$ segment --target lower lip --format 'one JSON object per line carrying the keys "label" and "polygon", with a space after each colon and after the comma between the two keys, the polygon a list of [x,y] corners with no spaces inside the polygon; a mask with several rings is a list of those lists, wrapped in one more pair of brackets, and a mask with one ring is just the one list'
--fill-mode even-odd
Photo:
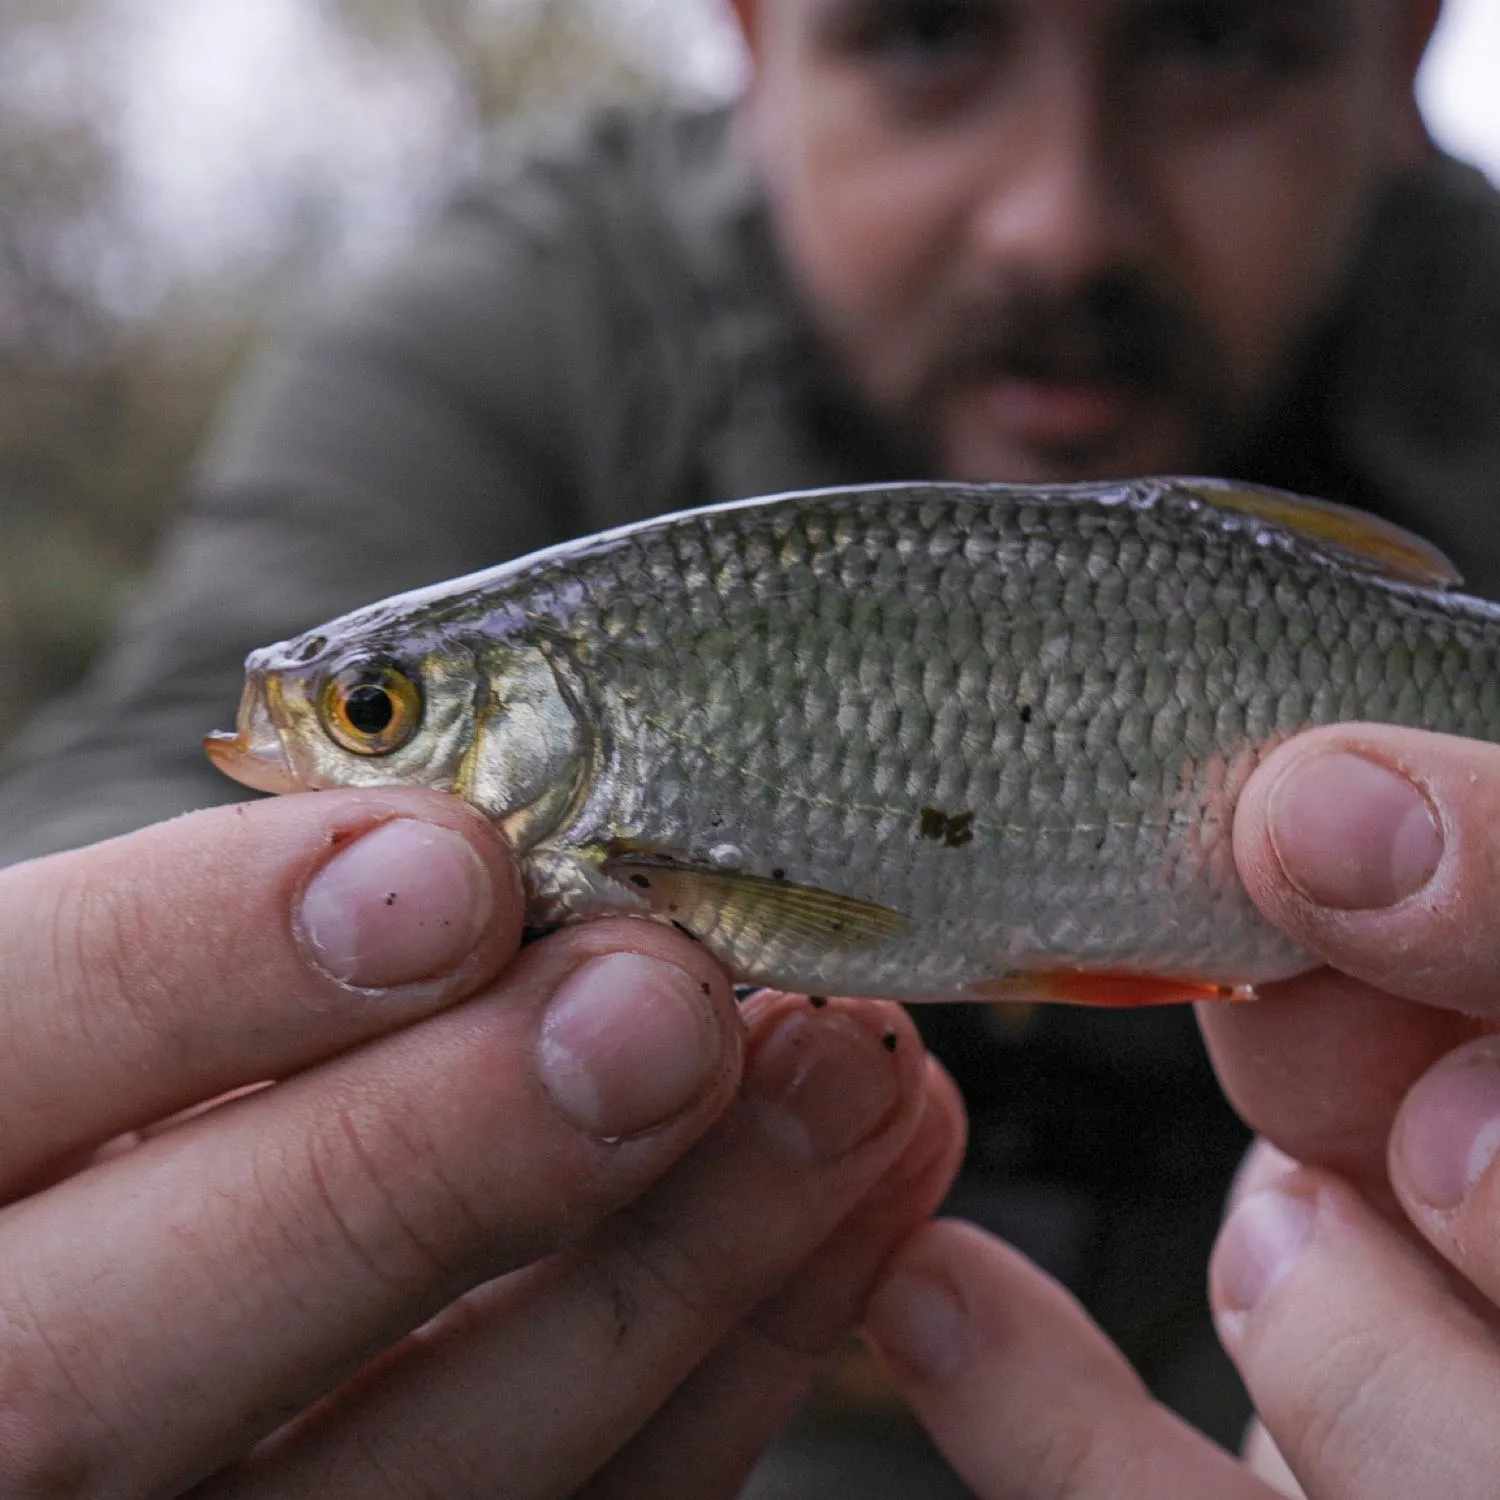
{"label": "lower lip", "polygon": [[251,789],[274,794],[283,794],[304,789],[296,780],[279,745],[257,747],[242,733],[233,735],[220,732],[205,736],[203,746],[210,760],[225,774]]}
{"label": "lower lip", "polygon": [[983,420],[1025,446],[1048,448],[1094,445],[1116,438],[1127,424],[1134,404],[1131,394],[1119,385],[1096,383],[1074,383],[1023,378],[1006,378],[984,382],[970,388],[969,395]]}

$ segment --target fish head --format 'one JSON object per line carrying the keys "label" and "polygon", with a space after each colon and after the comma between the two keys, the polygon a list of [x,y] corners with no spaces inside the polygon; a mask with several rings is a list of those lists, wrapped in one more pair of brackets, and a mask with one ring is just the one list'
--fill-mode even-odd
{"label": "fish head", "polygon": [[394,785],[423,786],[460,795],[499,823],[518,848],[528,847],[553,827],[586,778],[592,739],[552,652],[534,641],[399,630],[345,631],[332,626],[250,654],[235,730],[206,735],[203,748],[218,768],[247,787],[271,793]]}
{"label": "fish head", "polygon": [[257,790],[276,793],[332,788],[397,784],[451,786],[469,734],[474,694],[472,665],[465,652],[445,645],[362,635],[337,640],[335,631],[313,632],[252,653],[246,661],[246,679],[233,734],[210,734],[203,743],[212,761],[228,775]]}

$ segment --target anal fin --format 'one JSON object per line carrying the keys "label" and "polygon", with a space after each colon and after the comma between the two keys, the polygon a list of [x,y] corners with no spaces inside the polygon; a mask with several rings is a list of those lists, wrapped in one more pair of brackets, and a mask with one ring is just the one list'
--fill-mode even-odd
{"label": "anal fin", "polygon": [[1060,1003],[1107,1008],[1126,1008],[1207,1001],[1241,1002],[1257,999],[1254,988],[1244,985],[1228,985],[1187,977],[1060,969],[1018,972],[969,986],[971,998],[989,1001]]}

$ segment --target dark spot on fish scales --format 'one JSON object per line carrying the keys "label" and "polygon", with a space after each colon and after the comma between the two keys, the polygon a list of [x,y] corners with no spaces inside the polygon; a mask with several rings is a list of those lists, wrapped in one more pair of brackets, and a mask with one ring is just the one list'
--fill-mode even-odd
{"label": "dark spot on fish scales", "polygon": [[888,1052],[894,1053],[898,1050],[899,1040],[898,1034],[893,1031],[887,1031],[882,1038],[882,1044]]}
{"label": "dark spot on fish scales", "polygon": [[632,884],[641,889],[650,889],[650,881],[646,876],[639,874],[633,874],[629,877]]}
{"label": "dark spot on fish scales", "polygon": [[707,997],[712,997],[712,986],[709,982],[705,981],[700,983],[700,991]]}
{"label": "dark spot on fish scales", "polygon": [[786,872],[784,868],[776,867],[771,872],[772,879],[776,881],[782,881],[786,879]]}
{"label": "dark spot on fish scales", "polygon": [[809,995],[808,999],[811,1006],[816,1009],[826,1008],[829,1003],[828,997],[821,995]]}
{"label": "dark spot on fish scales", "polygon": [[390,907],[394,905],[397,899],[397,893],[391,891],[384,899],[384,905]]}
{"label": "dark spot on fish scales", "polygon": [[974,814],[970,811],[948,814],[930,807],[923,807],[919,815],[919,834],[922,838],[942,843],[948,848],[959,848],[972,842]]}
{"label": "dark spot on fish scales", "polygon": [[1022,704],[1019,709],[1019,717],[1020,723],[1024,726],[1029,725],[1032,721],[1034,711],[1032,706],[1028,704]]}
{"label": "dark spot on fish scales", "polygon": [[967,811],[950,816],[946,835],[944,841],[946,846],[954,848],[961,847],[973,841],[973,826],[974,816],[972,812]]}

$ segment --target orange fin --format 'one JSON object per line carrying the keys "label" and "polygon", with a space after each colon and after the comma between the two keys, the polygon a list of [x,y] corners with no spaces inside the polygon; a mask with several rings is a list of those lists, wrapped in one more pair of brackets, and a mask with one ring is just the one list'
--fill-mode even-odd
{"label": "orange fin", "polygon": [[1345,559],[1354,566],[1392,580],[1439,589],[1455,587],[1463,582],[1461,572],[1443,552],[1425,539],[1389,521],[1349,506],[1272,489],[1212,479],[1179,480],[1176,486],[1215,508],[1249,515],[1296,534]]}
{"label": "orange fin", "polygon": [[737,943],[766,948],[788,934],[812,946],[832,950],[879,946],[910,931],[912,920],[901,912],[825,890],[756,875],[703,868],[647,855],[626,855],[603,860],[602,873],[630,887],[657,912],[703,940],[721,932],[733,933]]}
{"label": "orange fin", "polygon": [[1194,978],[1072,970],[1020,972],[971,985],[969,991],[974,998],[989,1001],[1048,1002],[1098,1007],[1122,1008],[1207,1001],[1243,1002],[1258,998],[1252,986],[1225,985]]}

